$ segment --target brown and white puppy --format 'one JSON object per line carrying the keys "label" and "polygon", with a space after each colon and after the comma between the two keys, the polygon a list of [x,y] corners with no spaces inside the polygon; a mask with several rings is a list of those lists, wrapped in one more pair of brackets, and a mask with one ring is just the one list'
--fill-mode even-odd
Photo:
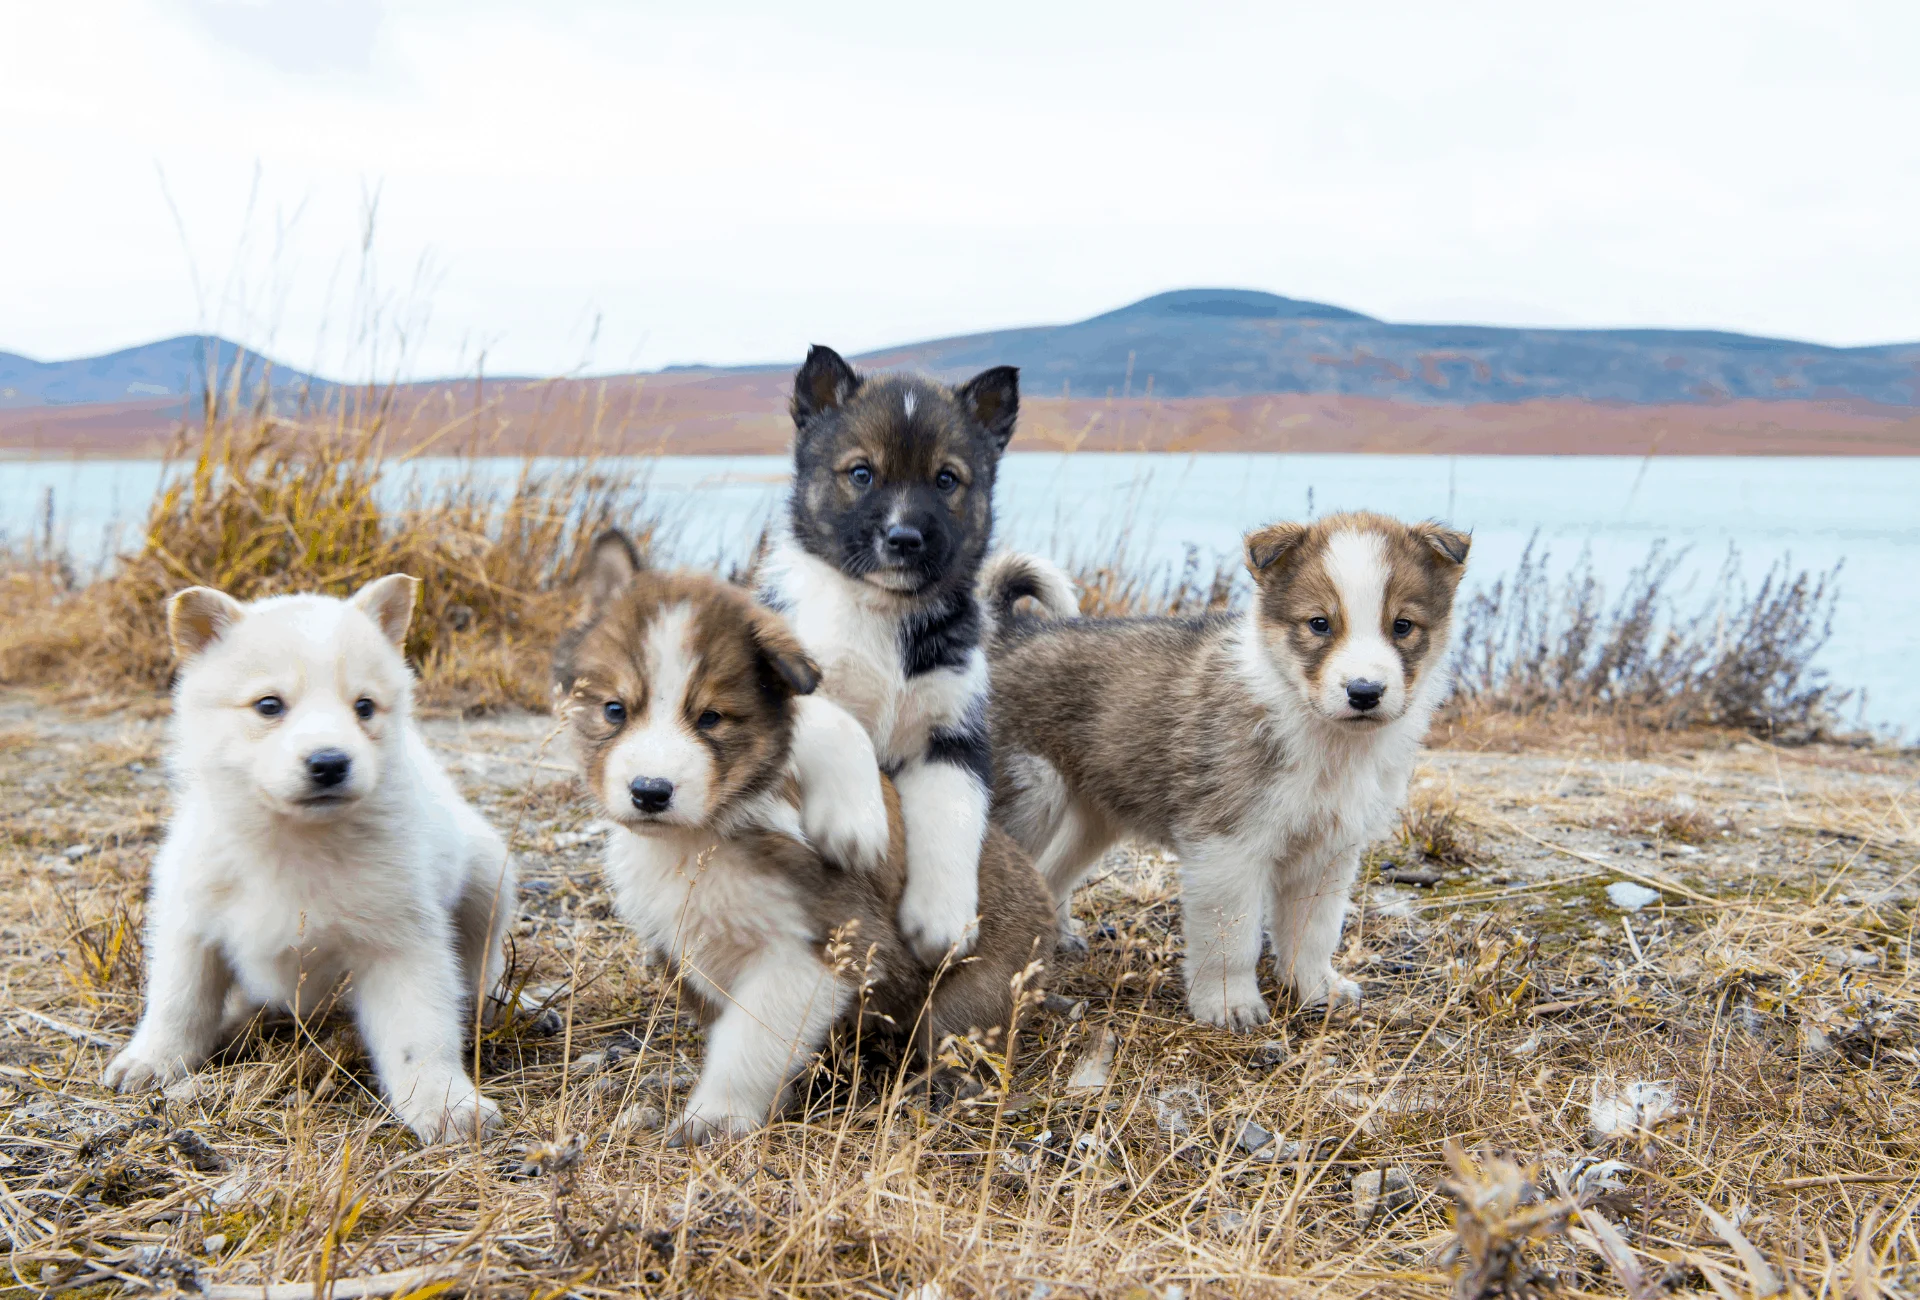
{"label": "brown and white puppy", "polygon": [[[604,540],[594,556],[598,597],[556,658],[556,684],[586,785],[612,825],[603,866],[621,916],[649,946],[665,952],[712,1016],[705,1067],[671,1136],[676,1143],[740,1134],[767,1122],[792,1076],[822,1047],[832,1027],[857,1009],[886,1035],[905,1037],[924,1058],[946,1034],[1012,1029],[1014,977],[1051,946],[1051,901],[1027,857],[1001,832],[987,836],[978,867],[984,915],[974,956],[936,975],[904,943],[896,918],[906,879],[905,838],[897,793],[880,775],[872,744],[853,717],[813,692],[820,673],[783,620],[738,589],[703,575],[658,573],[632,568],[632,551],[616,540]],[[804,803],[821,796],[838,801],[861,780],[879,795],[884,853],[862,870],[808,836]],[[850,935],[855,961],[836,965],[828,944]]]}
{"label": "brown and white puppy", "polygon": [[[1241,1030],[1269,1018],[1255,975],[1264,932],[1271,940],[1277,974],[1304,1005],[1359,1000],[1359,985],[1336,974],[1331,963],[1364,846],[1390,831],[1433,712],[1447,690],[1446,656],[1453,599],[1468,555],[1469,537],[1447,527],[1357,512],[1262,528],[1245,538],[1255,596],[1245,612],[1196,618],[1079,619],[1065,575],[1041,559],[997,555],[982,572],[983,602],[996,629],[991,648],[997,819],[1032,853],[1061,910],[1062,940],[1071,946],[1069,896],[1086,871],[1117,838],[1134,837],[1171,849],[1180,858],[1190,1009],[1199,1020]],[[1048,617],[1015,616],[1014,601],[1034,596]]]}

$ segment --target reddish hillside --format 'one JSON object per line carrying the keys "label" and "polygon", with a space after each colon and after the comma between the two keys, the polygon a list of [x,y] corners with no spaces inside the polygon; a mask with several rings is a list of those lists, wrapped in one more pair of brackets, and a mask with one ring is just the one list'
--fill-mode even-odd
{"label": "reddish hillside", "polygon": [[[1227,398],[1072,400],[1033,397],[1024,404],[1015,450],[1163,451],[1421,452],[1451,454],[1648,454],[1920,455],[1920,416],[1910,407],[1804,401],[1746,401],[1630,406],[1557,399],[1440,407],[1342,395],[1274,395]],[[513,381],[419,385],[360,400],[362,412],[382,407],[396,445],[562,452],[588,448],[628,454],[779,454],[789,443],[786,370],[690,371],[600,380]],[[127,457],[159,455],[177,433],[183,412],[180,398],[0,411],[0,454]]]}

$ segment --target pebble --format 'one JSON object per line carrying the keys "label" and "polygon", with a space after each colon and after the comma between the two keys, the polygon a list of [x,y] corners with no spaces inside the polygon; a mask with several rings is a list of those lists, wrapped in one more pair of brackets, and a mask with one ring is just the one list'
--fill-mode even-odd
{"label": "pebble", "polygon": [[1626,912],[1638,912],[1647,906],[1660,901],[1661,896],[1659,892],[1633,881],[1617,881],[1608,885],[1605,892],[1609,901],[1617,908]]}
{"label": "pebble", "polygon": [[204,1252],[211,1255],[221,1253],[229,1243],[228,1234],[216,1232],[207,1236],[204,1240],[203,1245]]}
{"label": "pebble", "polygon": [[1096,1031],[1089,1048],[1076,1065],[1066,1085],[1069,1090],[1089,1091],[1104,1088],[1110,1079],[1112,1065],[1118,1044],[1118,1036],[1113,1030],[1104,1028]]}
{"label": "pebble", "polygon": [[1257,1155],[1261,1151],[1272,1146],[1274,1141],[1274,1134],[1254,1121],[1248,1120],[1241,1123],[1234,1135],[1234,1143],[1240,1150]]}
{"label": "pebble", "polygon": [[1412,1205],[1417,1198],[1417,1192],[1410,1172],[1402,1166],[1391,1166],[1383,1170],[1367,1170],[1354,1175],[1350,1186],[1354,1220],[1363,1228],[1377,1221],[1393,1217]]}

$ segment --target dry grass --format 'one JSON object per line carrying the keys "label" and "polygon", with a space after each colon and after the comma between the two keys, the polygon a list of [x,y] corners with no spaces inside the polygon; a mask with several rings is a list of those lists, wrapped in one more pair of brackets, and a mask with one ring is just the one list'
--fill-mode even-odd
{"label": "dry grass", "polygon": [[[1055,976],[1056,1001],[1029,1018],[1015,1071],[983,1096],[946,1111],[927,1110],[880,1060],[827,1062],[807,1082],[802,1108],[752,1140],[695,1153],[665,1148],[658,1131],[613,1129],[613,1116],[633,1102],[670,1114],[703,1050],[670,977],[641,965],[599,882],[584,809],[545,747],[546,723],[516,718],[434,723],[433,738],[488,815],[511,834],[529,882],[515,944],[524,971],[566,984],[559,1036],[509,1029],[478,1044],[480,1066],[513,1131],[481,1149],[422,1150],[386,1114],[348,1028],[262,1032],[168,1098],[112,1098],[92,1082],[138,1013],[137,930],[142,880],[164,814],[156,722],[80,720],[14,695],[0,781],[0,982],[7,1064],[0,1068],[0,1223],[21,1295],[65,1285],[140,1293],[178,1279],[218,1286],[382,1275],[405,1291],[443,1283],[500,1294],[847,1295],[1132,1295],[1650,1295],[1671,1289],[1752,1295],[1754,1259],[1809,1295],[1910,1294],[1920,1281],[1920,1062],[1911,961],[1920,848],[1913,759],[1811,751],[1789,764],[1760,747],[1636,763],[1558,755],[1438,755],[1419,779],[1413,825],[1473,825],[1478,854],[1433,891],[1366,887],[1339,962],[1368,989],[1365,1013],[1340,1023],[1293,1011],[1251,1038],[1194,1026],[1182,1010],[1174,864],[1156,855],[1121,853],[1078,899],[1093,955]],[[1682,805],[1741,829],[1700,847],[1607,827],[1608,811]],[[1652,880],[1663,902],[1625,918],[1598,901],[1605,882]],[[1592,1105],[1637,1082],[1655,1084],[1606,1134],[1592,1131]],[[1234,1141],[1247,1120],[1276,1135],[1250,1152]]]}
{"label": "dry grass", "polygon": [[150,508],[142,546],[100,580],[76,590],[57,556],[17,556],[0,599],[9,618],[0,638],[0,683],[50,683],[87,694],[121,695],[163,689],[173,668],[165,631],[165,598],[186,585],[212,585],[244,601],[296,590],[345,595],[371,579],[398,570],[428,577],[407,643],[426,705],[469,711],[545,707],[549,648],[574,609],[570,585],[583,545],[608,523],[619,523],[644,543],[655,530],[633,488],[582,457],[558,471],[537,472],[531,459],[509,486],[468,471],[430,481],[406,478],[412,455],[388,456],[378,412],[364,423],[295,424],[263,411],[231,416],[214,406],[201,429],[179,443],[177,469]]}

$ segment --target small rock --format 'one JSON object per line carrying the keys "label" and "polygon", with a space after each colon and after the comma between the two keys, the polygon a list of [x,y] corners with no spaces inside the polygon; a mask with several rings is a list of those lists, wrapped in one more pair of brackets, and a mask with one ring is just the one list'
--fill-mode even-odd
{"label": "small rock", "polygon": [[1418,1195],[1411,1174],[1404,1167],[1392,1166],[1382,1170],[1368,1170],[1355,1174],[1350,1182],[1354,1221],[1363,1229],[1376,1222],[1396,1216],[1414,1203]]}
{"label": "small rock", "polygon": [[1156,1123],[1161,1131],[1176,1136],[1191,1132],[1190,1115],[1204,1114],[1206,1101],[1197,1089],[1187,1086],[1177,1086],[1161,1090],[1153,1100]]}
{"label": "small rock", "polygon": [[222,1172],[231,1167],[231,1162],[202,1136],[190,1129],[183,1128],[172,1133],[167,1140],[195,1170],[203,1173]]}
{"label": "small rock", "polygon": [[1632,1081],[1616,1088],[1605,1087],[1596,1077],[1589,1112],[1590,1133],[1595,1142],[1657,1129],[1681,1113],[1682,1108],[1670,1084],[1659,1081]]}
{"label": "small rock", "polygon": [[70,862],[76,862],[93,852],[92,847],[83,843],[77,843],[65,848],[63,856]]}
{"label": "small rock", "polygon": [[664,1115],[658,1107],[647,1104],[637,1104],[624,1109],[615,1120],[614,1129],[619,1130],[652,1131],[661,1128],[664,1122]]}
{"label": "small rock", "polygon": [[1104,1028],[1096,1032],[1087,1051],[1077,1063],[1066,1085],[1069,1090],[1090,1091],[1103,1089],[1110,1080],[1112,1064],[1118,1047],[1118,1035],[1113,1030]]}
{"label": "small rock", "polygon": [[902,1300],[946,1300],[947,1292],[936,1282],[929,1282],[904,1293]]}
{"label": "small rock", "polygon": [[1881,959],[1878,953],[1857,948],[1828,948],[1821,955],[1830,965],[1844,969],[1868,969],[1878,966]]}
{"label": "small rock", "polygon": [[1085,999],[1069,999],[1059,995],[1050,993],[1045,998],[1044,1007],[1049,1013],[1063,1016],[1072,1023],[1083,1019],[1087,1003]]}
{"label": "small rock", "polygon": [[1216,1231],[1223,1235],[1230,1236],[1236,1235],[1242,1231],[1250,1221],[1245,1213],[1235,1209],[1225,1209],[1215,1214],[1211,1221]]}
{"label": "small rock", "polygon": [[1274,1134],[1252,1120],[1242,1121],[1235,1132],[1233,1139],[1234,1145],[1242,1151],[1251,1154],[1256,1154],[1274,1144]]}
{"label": "small rock", "polygon": [[204,1252],[210,1255],[217,1254],[223,1251],[229,1243],[229,1239],[226,1233],[217,1232],[207,1236],[204,1240],[203,1245]]}
{"label": "small rock", "polygon": [[1289,1059],[1291,1054],[1287,1044],[1279,1040],[1267,1040],[1255,1046],[1249,1055],[1248,1064],[1251,1068],[1262,1069],[1273,1068],[1285,1063]]}
{"label": "small rock", "polygon": [[1430,888],[1438,885],[1443,878],[1440,872],[1431,869],[1392,866],[1381,869],[1378,877],[1384,882]]}
{"label": "small rock", "polygon": [[1661,899],[1658,891],[1632,881],[1617,881],[1608,885],[1605,892],[1608,899],[1617,909],[1630,913],[1637,912]]}

